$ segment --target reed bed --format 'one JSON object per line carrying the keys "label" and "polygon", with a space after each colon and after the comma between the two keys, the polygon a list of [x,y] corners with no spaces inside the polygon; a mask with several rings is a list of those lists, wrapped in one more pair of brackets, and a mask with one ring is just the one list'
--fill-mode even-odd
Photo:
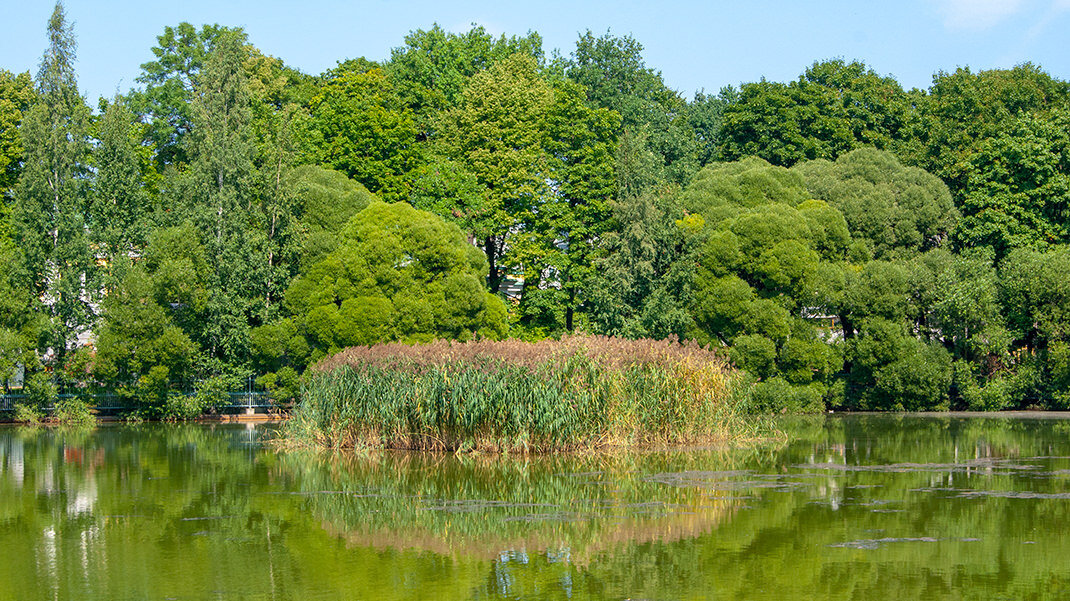
{"label": "reed bed", "polygon": [[542,452],[610,447],[650,447],[705,443],[753,436],[753,426],[740,410],[745,389],[741,378],[718,352],[678,341],[628,340],[605,337],[575,336],[532,343],[513,341],[436,342],[422,345],[386,344],[348,349],[312,367],[299,405],[284,427],[283,437],[288,444],[332,448],[387,448],[417,450]]}

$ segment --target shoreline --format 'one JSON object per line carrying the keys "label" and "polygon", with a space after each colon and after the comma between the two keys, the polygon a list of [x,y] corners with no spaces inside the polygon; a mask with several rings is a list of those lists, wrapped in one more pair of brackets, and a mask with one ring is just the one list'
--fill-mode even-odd
{"label": "shoreline", "polygon": [[[771,419],[786,418],[838,418],[872,416],[883,416],[967,418],[1040,419],[1053,419],[1070,420],[1070,410],[1023,410],[989,411],[950,410],[952,411],[904,411],[900,412],[868,411],[828,411],[819,413],[780,414],[763,416]],[[147,419],[140,421],[144,423],[281,423],[289,420],[291,416],[287,414],[236,414],[205,416],[193,420],[169,422],[165,420]],[[110,416],[95,416],[96,425],[139,422],[126,422],[122,417]],[[4,419],[0,419],[0,426],[23,426],[32,424]],[[42,421],[36,426],[63,426],[68,424],[57,422]]]}
{"label": "shoreline", "polygon": [[[289,415],[273,414],[235,414],[229,415],[204,416],[193,420],[177,421],[146,419],[135,422],[129,422],[119,416],[94,416],[95,422],[93,426],[117,424],[160,423],[194,423],[205,424],[228,423],[280,423],[289,419]],[[62,427],[72,425],[68,423],[44,421],[34,424],[3,419],[0,419],[0,426]]]}

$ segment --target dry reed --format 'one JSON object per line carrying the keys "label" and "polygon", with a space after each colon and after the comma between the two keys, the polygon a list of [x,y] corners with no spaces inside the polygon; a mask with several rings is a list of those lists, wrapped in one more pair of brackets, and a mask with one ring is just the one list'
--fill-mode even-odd
{"label": "dry reed", "polygon": [[741,418],[742,380],[719,353],[691,343],[581,336],[530,343],[515,341],[436,342],[422,345],[386,344],[348,349],[312,367],[299,404],[283,431],[291,444],[336,448],[387,448],[425,450],[471,450],[541,452],[620,446],[664,446],[724,440],[750,434],[748,420]]}

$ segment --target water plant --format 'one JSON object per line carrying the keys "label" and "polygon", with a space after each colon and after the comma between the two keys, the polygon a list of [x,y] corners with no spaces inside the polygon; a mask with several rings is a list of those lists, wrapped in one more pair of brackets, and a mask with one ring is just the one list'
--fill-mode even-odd
{"label": "water plant", "polygon": [[10,416],[13,422],[34,425],[39,425],[44,418],[43,412],[34,405],[26,403],[16,403]]}
{"label": "water plant", "polygon": [[50,423],[81,426],[92,425],[96,423],[96,419],[90,407],[83,399],[76,397],[69,397],[57,401],[50,416],[47,418]]}
{"label": "water plant", "polygon": [[710,442],[757,435],[757,423],[741,415],[746,393],[742,379],[721,354],[693,343],[581,336],[527,343],[515,340],[455,342],[441,341],[414,346],[396,343],[350,348],[318,363],[308,373],[300,404],[284,427],[284,439],[291,444],[336,448],[385,448],[459,451],[470,450],[539,452],[621,446],[649,447]]}

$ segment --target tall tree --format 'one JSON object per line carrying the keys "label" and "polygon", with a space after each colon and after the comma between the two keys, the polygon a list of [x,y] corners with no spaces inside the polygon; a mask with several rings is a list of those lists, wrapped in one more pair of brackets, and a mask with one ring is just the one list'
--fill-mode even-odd
{"label": "tall tree", "polygon": [[542,127],[547,111],[553,100],[553,88],[539,76],[535,59],[518,53],[473,77],[464,91],[459,106],[444,113],[440,123],[439,143],[443,152],[462,163],[467,171],[474,175],[486,199],[470,219],[470,233],[485,251],[489,265],[488,285],[491,291],[497,291],[508,269],[519,266],[509,252],[513,237],[517,234],[524,215],[530,212],[545,192],[546,157],[542,150],[543,134]]}
{"label": "tall tree", "polygon": [[91,324],[94,317],[90,302],[93,291],[93,258],[86,235],[86,212],[90,149],[88,134],[90,112],[77,89],[74,68],[76,45],[72,30],[66,19],[62,4],[57,3],[48,24],[49,45],[43,56],[37,78],[37,94],[40,100],[26,114],[21,127],[25,161],[15,198],[13,213],[16,239],[24,254],[25,270],[35,291],[45,300],[52,322],[45,344],[53,350],[60,364],[77,335]]}
{"label": "tall tree", "polygon": [[35,98],[35,94],[29,72],[16,75],[0,68],[0,203],[4,203],[6,198],[17,182],[20,174],[23,160],[23,149],[19,129],[23,116],[29,109]]}
{"label": "tall tree", "polygon": [[964,165],[965,183],[959,191],[960,204],[964,217],[956,235],[962,247],[990,246],[1000,259],[1016,248],[1025,247],[1043,248],[1047,245],[1070,243],[1070,110],[1054,110],[1048,115],[1022,113],[1005,124],[1006,129],[993,137],[976,143]]}
{"label": "tall tree", "polygon": [[422,138],[431,135],[434,128],[433,116],[458,104],[470,77],[515,54],[525,54],[540,62],[543,57],[541,36],[531,31],[525,36],[493,38],[482,26],[475,25],[467,32],[459,34],[447,32],[436,23],[430,30],[415,30],[405,37],[403,45],[394,49],[384,69],[396,87],[401,102],[415,113]]}
{"label": "tall tree", "polygon": [[990,246],[1000,258],[1021,246],[1038,246],[1066,240],[1068,151],[1066,128],[1070,105],[1070,83],[1053,78],[1036,66],[1028,63],[1010,69],[973,72],[963,67],[952,73],[937,73],[927,93],[917,93],[913,99],[916,106],[899,151],[906,161],[924,168],[944,180],[964,217],[955,237],[960,247]]}
{"label": "tall tree", "polygon": [[724,120],[724,113],[727,107],[738,101],[739,92],[732,85],[722,89],[718,95],[706,94],[702,91],[696,93],[693,101],[688,104],[688,119],[695,134],[695,139],[698,146],[698,160],[700,166],[704,166],[717,159],[721,140],[721,131]]}
{"label": "tall tree", "polygon": [[[487,285],[495,292],[507,272],[512,271],[523,278],[520,308],[524,325],[551,330],[574,328],[574,315],[583,303],[583,291],[592,275],[591,254],[610,217],[609,201],[616,189],[614,150],[621,117],[617,112],[587,105],[584,88],[562,77],[547,76],[531,56],[517,54],[474,76],[464,91],[460,106],[445,113],[439,123],[438,150],[453,161],[438,161],[422,173],[416,200],[441,209],[468,230],[486,253],[490,267]],[[449,190],[457,199],[452,207],[442,201],[442,192]]]}
{"label": "tall tree", "polygon": [[89,211],[91,238],[97,249],[110,266],[125,257],[135,256],[144,246],[148,235],[149,199],[145,187],[143,168],[152,169],[142,155],[144,148],[141,144],[141,129],[124,99],[117,97],[107,107],[99,123],[98,140],[94,153],[96,175],[93,195]]}
{"label": "tall tree", "polygon": [[38,340],[42,332],[47,329],[47,319],[42,310],[40,302],[23,278],[19,277],[19,268],[22,263],[22,257],[12,238],[11,224],[6,212],[0,207],[0,389],[6,389],[9,381],[16,373],[20,367],[34,369],[38,363]]}
{"label": "tall tree", "polygon": [[789,166],[804,160],[822,158],[834,160],[841,154],[862,146],[891,147],[904,125],[909,107],[907,95],[893,78],[881,76],[860,62],[847,62],[837,59],[815,63],[795,81],[786,84],[762,81],[742,85],[736,102],[725,108],[720,133],[720,160],[733,160],[752,155],[758,156],[776,165]]}
{"label": "tall tree", "polygon": [[[528,305],[541,305],[539,313],[548,305],[553,311],[541,316],[544,327],[574,329],[574,314],[583,305],[585,291],[589,291],[593,274],[593,253],[611,218],[610,201],[616,191],[614,152],[621,116],[614,111],[586,105],[584,88],[563,78],[553,82],[553,101],[547,109],[542,126],[543,132],[542,146],[546,159],[544,175],[549,184],[546,194],[525,218],[523,239],[527,241],[524,297],[521,304],[522,312],[527,313]],[[539,295],[552,297],[553,303],[531,303]],[[551,316],[555,318],[548,323],[544,318]],[[525,318],[536,317],[526,313]]]}
{"label": "tall tree", "polygon": [[245,35],[241,30],[213,25],[204,25],[199,31],[191,24],[183,22],[175,27],[165,27],[164,32],[157,37],[158,45],[151,50],[157,59],[141,65],[142,73],[136,80],[145,86],[145,90],[131,93],[131,101],[135,110],[148,118],[147,138],[156,146],[158,165],[182,165],[190,161],[185,141],[193,126],[192,102],[199,79],[209,56],[222,36],[235,33],[244,43]]}
{"label": "tall tree", "polygon": [[315,89],[309,77],[285,66],[281,60],[267,56],[250,46],[245,66],[248,78],[252,114],[251,129],[257,144],[256,165],[260,172],[264,188],[260,200],[259,210],[262,214],[267,257],[266,279],[263,300],[267,320],[272,317],[290,280],[298,272],[301,250],[298,216],[300,209],[299,191],[293,186],[293,167],[314,154],[308,141],[310,116],[307,108]]}
{"label": "tall tree", "polygon": [[600,240],[606,254],[594,260],[596,274],[589,290],[591,327],[596,333],[633,338],[649,338],[662,339],[674,334],[683,340],[693,324],[688,309],[691,298],[692,274],[697,257],[694,249],[697,238],[691,230],[700,222],[686,216],[674,195],[657,197],[649,196],[627,197],[613,204],[613,227]]}
{"label": "tall tree", "polygon": [[412,111],[402,105],[392,83],[381,69],[376,68],[360,73],[346,72],[328,81],[311,102],[311,130],[314,136],[315,161],[345,173],[388,201],[407,199],[411,188],[409,173],[417,164],[417,127]]}
{"label": "tall tree", "polygon": [[688,120],[687,102],[677,93],[666,86],[659,72],[647,67],[642,56],[642,45],[631,36],[617,37],[608,33],[596,38],[589,30],[577,40],[576,49],[566,67],[567,77],[584,87],[591,105],[616,111],[622,116],[621,129],[632,136],[632,140],[643,139],[646,147],[659,159],[656,164],[658,181],[684,184],[697,169],[699,148]]}
{"label": "tall tree", "polygon": [[258,153],[251,126],[253,116],[248,81],[244,66],[249,54],[242,35],[227,31],[218,37],[196,86],[192,108],[191,170],[184,180],[189,204],[188,213],[200,231],[213,268],[208,304],[209,317],[200,336],[195,336],[212,357],[230,364],[241,364],[247,356],[249,322],[263,319],[267,283],[270,279],[265,215],[261,209],[264,190],[262,174],[257,167]]}
{"label": "tall tree", "polygon": [[911,163],[920,166],[945,180],[957,201],[969,178],[966,157],[979,145],[1007,130],[1012,122],[1022,113],[1044,117],[1056,109],[1066,109],[1070,104],[1070,83],[1055,79],[1035,65],[1026,63],[1011,69],[986,70],[975,73],[967,68],[961,68],[952,73],[942,72],[936,74],[927,93],[915,95],[912,100],[916,107],[908,126],[900,153]]}

